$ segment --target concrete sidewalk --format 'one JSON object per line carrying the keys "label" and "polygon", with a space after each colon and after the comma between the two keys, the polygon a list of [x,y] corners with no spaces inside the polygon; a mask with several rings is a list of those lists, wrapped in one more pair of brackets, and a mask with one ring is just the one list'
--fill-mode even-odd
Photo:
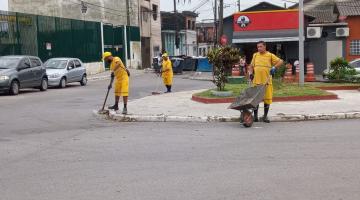
{"label": "concrete sidewalk", "polygon": [[[107,71],[100,73],[92,75],[89,75],[88,78],[89,81],[104,80],[110,79],[110,72],[108,69]],[[145,73],[147,72],[143,70],[133,69],[129,69],[130,73],[130,76],[136,76],[140,75],[144,73]]]}
{"label": "concrete sidewalk", "polygon": [[[202,90],[157,95],[135,100],[129,102],[128,108],[129,114],[125,116],[111,111],[108,116],[97,115],[95,110],[94,114],[98,117],[121,121],[163,122],[175,121],[178,122],[210,122],[217,121],[222,122],[235,121],[239,121],[240,112],[235,110],[227,109],[230,104],[205,104],[196,102],[191,100],[192,94]],[[271,121],[293,121],[316,120],[341,119],[349,119],[360,118],[360,92],[356,90],[346,90],[344,91],[331,91],[339,96],[338,100],[303,101],[299,102],[277,102],[272,104],[269,115]],[[262,106],[259,112],[260,117],[263,112]]]}

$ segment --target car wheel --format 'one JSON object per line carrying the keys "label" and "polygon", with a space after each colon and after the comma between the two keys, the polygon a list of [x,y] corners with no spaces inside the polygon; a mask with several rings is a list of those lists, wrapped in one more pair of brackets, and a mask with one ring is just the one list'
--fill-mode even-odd
{"label": "car wheel", "polygon": [[43,78],[41,82],[40,89],[40,91],[46,91],[48,88],[48,80],[45,78]]}
{"label": "car wheel", "polygon": [[84,74],[80,82],[81,86],[85,86],[87,83],[87,78],[85,74]]}
{"label": "car wheel", "polygon": [[18,95],[19,93],[19,87],[20,89],[19,82],[17,81],[12,81],[11,85],[10,86],[10,91],[9,91],[11,95]]}
{"label": "car wheel", "polygon": [[61,78],[59,86],[61,88],[65,88],[67,84],[66,78],[64,77],[62,78]]}

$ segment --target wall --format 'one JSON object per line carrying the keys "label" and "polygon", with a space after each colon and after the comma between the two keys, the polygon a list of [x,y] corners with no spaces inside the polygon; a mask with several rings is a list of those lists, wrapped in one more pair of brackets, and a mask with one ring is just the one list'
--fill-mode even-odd
{"label": "wall", "polygon": [[102,62],[93,62],[91,63],[84,63],[84,67],[85,65],[87,75],[91,75],[100,73],[105,71],[105,70],[104,66]]}
{"label": "wall", "polygon": [[[126,6],[125,1],[113,0],[87,0],[85,1],[99,6],[87,5],[88,9],[86,14],[84,16],[81,12],[81,7],[80,3],[76,3],[79,1],[59,0],[9,0],[9,10],[12,11],[34,14],[50,16],[54,16],[66,18],[86,20],[91,21],[95,21],[107,23],[111,23],[115,25],[122,25],[126,24]],[[131,25],[138,26],[138,0],[130,0],[130,15]],[[100,7],[111,8],[109,9],[105,9]]]}
{"label": "wall", "polygon": [[[140,10],[142,11],[140,14],[139,20],[140,20],[139,24],[141,24],[141,37],[145,37],[150,38],[150,51],[148,52],[142,52],[147,54],[143,55],[143,59],[146,59],[151,62],[153,57],[158,56],[161,51],[161,25],[160,10],[159,12],[160,6],[160,1],[158,0],[152,0],[148,1],[142,0],[140,2]],[[153,11],[153,6],[157,6],[157,11]],[[142,66],[146,68],[150,66]],[[154,12],[156,13],[154,16]],[[149,62],[144,62],[147,63]]]}
{"label": "wall", "polygon": [[353,60],[357,58],[360,58],[360,55],[350,55],[350,41],[353,40],[360,40],[360,16],[353,16],[351,17],[349,16],[346,21],[347,22],[350,29],[350,34],[346,42],[346,59],[349,61]]}
{"label": "wall", "polygon": [[197,38],[196,31],[191,30],[187,30],[186,33],[186,45],[187,51],[185,55],[190,56],[196,56],[197,54],[197,42],[196,44]]}
{"label": "wall", "polygon": [[315,73],[318,74],[322,74],[323,71],[329,67],[330,63],[327,62],[327,41],[341,41],[343,42],[343,46],[339,47],[339,48],[343,49],[343,55],[345,55],[344,51],[346,42],[346,38],[338,37],[336,37],[336,28],[338,28],[338,26],[332,26],[330,27],[324,27],[323,30],[323,35],[321,38],[315,39],[306,39],[305,44],[305,59],[309,59],[309,61],[313,62],[315,67]]}

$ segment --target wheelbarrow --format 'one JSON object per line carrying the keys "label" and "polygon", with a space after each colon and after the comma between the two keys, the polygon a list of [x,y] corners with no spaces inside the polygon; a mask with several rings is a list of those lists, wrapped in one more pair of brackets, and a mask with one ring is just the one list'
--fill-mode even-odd
{"label": "wheelbarrow", "polygon": [[250,80],[249,83],[249,87],[242,91],[242,92],[229,107],[229,109],[239,110],[240,112],[240,123],[245,127],[250,127],[253,125],[254,119],[253,112],[256,107],[262,102],[264,97],[266,86],[266,84],[262,85],[260,85],[252,86]]}

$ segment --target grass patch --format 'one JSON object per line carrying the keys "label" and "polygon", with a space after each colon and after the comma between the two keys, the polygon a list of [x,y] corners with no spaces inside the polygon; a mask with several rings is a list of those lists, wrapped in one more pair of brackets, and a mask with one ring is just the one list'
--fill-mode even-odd
{"label": "grass patch", "polygon": [[[307,84],[303,87],[299,87],[298,84],[290,84],[282,83],[279,81],[274,80],[273,82],[274,92],[274,97],[281,97],[302,96],[322,96],[332,94],[323,90],[316,88],[317,85],[311,84]],[[231,97],[235,97],[239,95],[244,89],[248,88],[248,84],[226,84],[225,89],[233,91],[233,96]],[[208,98],[222,98],[212,95],[210,91],[215,89],[211,89],[200,93],[195,94],[196,96]]]}
{"label": "grass patch", "polygon": [[324,82],[315,82],[313,83],[306,83],[305,85],[313,86],[317,87],[336,86],[359,86],[360,88],[360,83],[334,83],[328,82],[330,83]]}

